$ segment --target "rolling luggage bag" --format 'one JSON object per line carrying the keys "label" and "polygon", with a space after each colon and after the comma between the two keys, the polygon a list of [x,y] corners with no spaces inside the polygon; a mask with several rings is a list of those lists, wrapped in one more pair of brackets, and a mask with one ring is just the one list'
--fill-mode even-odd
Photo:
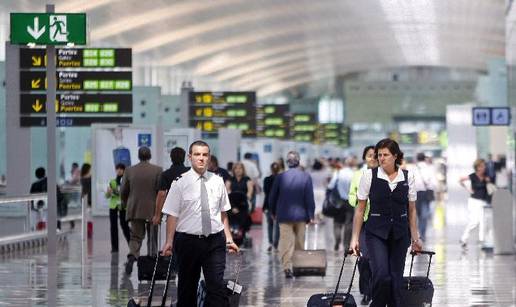
{"label": "rolling luggage bag", "polygon": [[[243,260],[243,255],[240,251],[240,258],[239,263],[236,270],[236,276],[235,280],[228,280],[224,279],[224,283],[226,284],[226,294],[229,300],[229,307],[238,307],[240,298],[244,286],[238,284],[239,275],[241,267]],[[197,307],[204,307],[204,303],[206,298],[206,284],[204,280],[200,280],[198,285],[197,294]]]}
{"label": "rolling luggage bag", "polygon": [[[305,244],[304,246],[305,250],[295,250],[292,259],[292,270],[294,276],[325,276],[327,267],[326,250],[324,249],[317,249],[317,235],[318,225],[316,224],[312,227],[314,227],[314,236],[313,240],[309,239],[308,233],[310,228],[311,227],[307,226],[305,234]],[[314,249],[307,249],[308,246],[307,241],[314,241]]]}
{"label": "rolling luggage bag", "polygon": [[[140,281],[144,280],[149,281],[153,278],[156,280],[165,280],[167,277],[167,269],[169,268],[169,264],[172,260],[172,256],[160,256],[154,255],[148,254],[150,255],[142,256],[138,257],[137,261],[138,279]],[[158,230],[158,246],[162,244],[161,239],[161,224]],[[175,272],[172,270],[170,277],[171,279],[175,279]],[[148,239],[152,241],[153,232],[151,231]],[[154,253],[158,254],[157,251],[149,251],[150,253]],[[173,265],[171,268],[173,269]]]}
{"label": "rolling luggage bag", "polygon": [[[410,269],[408,277],[404,277],[402,282],[401,297],[402,305],[408,307],[416,307],[431,306],[434,292],[433,282],[429,278],[429,274],[432,257],[435,253],[430,251],[422,251],[420,252],[411,252],[412,257]],[[429,261],[428,266],[427,273],[426,277],[422,276],[413,277],[412,272],[414,257],[418,254],[422,254],[429,255]]]}
{"label": "rolling luggage bag", "polygon": [[[149,289],[149,293],[147,297],[135,297],[130,299],[126,307],[148,307],[159,306],[163,307],[172,305],[171,298],[167,299],[167,295],[170,279],[173,274],[172,272],[172,257],[163,257],[158,255],[154,265],[154,271],[152,275],[151,281],[151,285]],[[167,272],[166,277],[166,282],[163,293],[161,298],[153,299],[153,294],[156,281],[158,267],[159,261],[165,258],[168,259],[168,268],[164,270]]]}
{"label": "rolling luggage bag", "polygon": [[336,287],[334,292],[315,294],[310,297],[307,304],[307,307],[331,307],[335,306],[348,307],[355,307],[357,306],[353,296],[350,293],[355,275],[358,262],[358,258],[355,262],[351,280],[348,289],[346,293],[338,292],[345,262],[346,260],[346,256],[351,253],[346,251],[342,264],[339,276]]}

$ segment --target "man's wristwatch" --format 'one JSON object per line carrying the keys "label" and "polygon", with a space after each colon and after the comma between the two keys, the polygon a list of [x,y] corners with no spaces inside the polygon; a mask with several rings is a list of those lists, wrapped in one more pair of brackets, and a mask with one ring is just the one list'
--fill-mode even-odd
{"label": "man's wristwatch", "polygon": [[228,241],[227,240],[226,245],[230,245],[234,243],[233,241]]}
{"label": "man's wristwatch", "polygon": [[421,239],[419,238],[415,238],[417,239],[412,239],[411,242],[413,244],[419,241]]}

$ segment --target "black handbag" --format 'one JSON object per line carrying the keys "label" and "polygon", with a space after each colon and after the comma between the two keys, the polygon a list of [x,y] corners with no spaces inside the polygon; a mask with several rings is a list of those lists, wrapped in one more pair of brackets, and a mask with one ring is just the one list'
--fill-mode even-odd
{"label": "black handbag", "polygon": [[325,216],[331,217],[335,217],[339,215],[342,209],[346,204],[346,200],[342,199],[338,190],[338,178],[335,185],[332,189],[327,189],[324,202],[323,201],[323,206],[322,211]]}

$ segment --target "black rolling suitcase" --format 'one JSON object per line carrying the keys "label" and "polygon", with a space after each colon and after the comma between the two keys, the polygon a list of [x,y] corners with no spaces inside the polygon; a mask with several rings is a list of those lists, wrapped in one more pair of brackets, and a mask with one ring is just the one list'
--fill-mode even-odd
{"label": "black rolling suitcase", "polygon": [[338,292],[345,262],[348,254],[351,252],[346,252],[343,260],[336,287],[334,292],[315,294],[310,297],[307,304],[307,307],[331,307],[335,306],[350,307],[355,307],[357,306],[353,296],[350,293],[352,286],[358,263],[358,258],[355,262],[351,280],[348,289],[346,293]]}
{"label": "black rolling suitcase", "polygon": [[[139,256],[137,260],[137,264],[138,278],[139,281],[149,281],[153,278],[156,280],[165,280],[167,277],[167,270],[169,266],[170,261],[173,256],[161,256],[157,258],[158,251],[149,250],[149,255],[143,256]],[[162,228],[161,229],[161,223],[158,229],[158,246],[162,245],[161,238],[161,232]],[[173,269],[170,276],[170,279],[175,279],[175,272]],[[153,232],[151,231],[149,235],[149,240],[153,240]],[[156,266],[156,260],[158,261]],[[172,270],[173,268],[173,262],[172,264]]]}
{"label": "black rolling suitcase", "polygon": [[[175,278],[175,274],[173,266],[174,260],[172,256],[162,256],[158,250],[155,256],[148,255],[146,256],[140,256],[137,261],[138,275],[138,281],[151,280],[149,291],[147,296],[139,297],[135,297],[129,300],[127,307],[137,307],[172,306],[171,298],[167,299],[167,294],[169,285],[171,279]],[[156,283],[159,280],[166,280],[162,297],[153,299],[153,294]],[[158,230],[158,247],[161,243],[161,224]]]}
{"label": "black rolling suitcase", "polygon": [[[411,262],[410,269],[408,277],[404,277],[402,282],[401,297],[401,301],[403,306],[408,307],[416,307],[431,306],[434,292],[433,282],[429,278],[429,273],[431,264],[432,256],[436,253],[429,251],[422,251],[420,252],[411,252],[412,257]],[[419,254],[429,255],[429,260],[427,272],[426,276],[421,276],[413,277],[412,272],[414,257]]]}
{"label": "black rolling suitcase", "polygon": [[[226,289],[225,290],[229,300],[229,307],[238,307],[239,305],[240,297],[244,286],[238,284],[239,275],[241,267],[243,260],[243,255],[240,251],[240,258],[239,263],[236,270],[236,276],[235,280],[223,280],[226,285]],[[204,280],[200,280],[198,285],[197,294],[197,307],[203,307],[206,299],[206,284]]]}
{"label": "black rolling suitcase", "polygon": [[[153,276],[152,274],[150,289],[147,297],[135,297],[129,300],[127,307],[148,307],[159,306],[163,307],[172,305],[171,299],[167,299],[167,295],[170,279],[173,274],[172,269],[172,257],[167,257],[157,256],[157,260],[155,262]],[[168,259],[168,269],[166,269],[166,282],[163,293],[161,299],[153,299],[153,295],[154,289],[158,275],[158,268],[160,260],[164,259]]]}

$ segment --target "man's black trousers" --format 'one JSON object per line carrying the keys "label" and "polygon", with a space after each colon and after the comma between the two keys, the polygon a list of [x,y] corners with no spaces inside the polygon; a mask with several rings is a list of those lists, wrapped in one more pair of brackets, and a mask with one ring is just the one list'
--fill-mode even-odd
{"label": "man's black trousers", "polygon": [[177,307],[197,307],[197,291],[201,268],[202,268],[206,283],[207,293],[204,307],[222,307],[229,306],[229,301],[225,290],[224,275],[226,256],[226,240],[223,231],[206,237],[178,232],[175,236],[175,244],[174,251],[178,257],[178,298]]}

